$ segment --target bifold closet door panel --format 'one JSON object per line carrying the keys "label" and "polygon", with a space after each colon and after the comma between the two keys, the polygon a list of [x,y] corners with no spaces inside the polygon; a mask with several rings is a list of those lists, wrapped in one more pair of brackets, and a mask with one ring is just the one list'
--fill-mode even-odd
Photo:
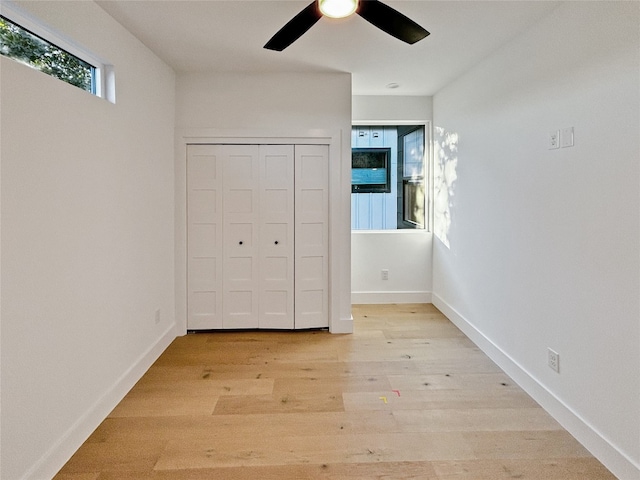
{"label": "bifold closet door panel", "polygon": [[294,329],[294,147],[290,145],[262,145],[260,149],[260,310],[259,328]]}
{"label": "bifold closet door panel", "polygon": [[329,326],[328,298],[328,246],[329,172],[329,149],[327,145],[295,145],[295,152],[295,325],[295,329],[316,328],[324,328]]}
{"label": "bifold closet door panel", "polygon": [[223,248],[224,255],[223,270],[223,316],[222,329],[248,328],[257,328],[259,324],[259,254],[260,250],[259,237],[259,145],[226,145],[222,146],[224,153],[221,158],[223,163]]}
{"label": "bifold closet door panel", "polygon": [[222,182],[221,148],[214,145],[188,145],[187,150],[187,301],[187,328],[191,330],[222,328]]}

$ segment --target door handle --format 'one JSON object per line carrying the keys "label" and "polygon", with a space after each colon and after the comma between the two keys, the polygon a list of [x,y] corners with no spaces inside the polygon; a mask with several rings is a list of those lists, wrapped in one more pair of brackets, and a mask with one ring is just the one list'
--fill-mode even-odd
{"label": "door handle", "polygon": [[243,245],[243,241],[239,241],[239,245]]}
{"label": "door handle", "polygon": [[279,242],[277,240],[273,243],[276,245],[278,245]]}

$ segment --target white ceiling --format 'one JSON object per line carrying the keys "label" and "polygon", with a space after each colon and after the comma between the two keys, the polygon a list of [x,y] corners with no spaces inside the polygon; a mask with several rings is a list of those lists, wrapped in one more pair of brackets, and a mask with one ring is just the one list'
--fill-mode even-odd
{"label": "white ceiling", "polygon": [[[282,52],[266,50],[262,46],[286,23],[312,0],[226,0],[99,0],[98,4],[178,72],[352,72],[354,95],[432,95],[509,40],[552,11],[558,5],[558,1],[524,1],[390,0],[383,2],[414,20],[432,34],[414,45],[408,45],[386,34],[356,15],[342,20],[323,18],[296,42]],[[401,85],[392,91],[384,86],[393,82]]]}

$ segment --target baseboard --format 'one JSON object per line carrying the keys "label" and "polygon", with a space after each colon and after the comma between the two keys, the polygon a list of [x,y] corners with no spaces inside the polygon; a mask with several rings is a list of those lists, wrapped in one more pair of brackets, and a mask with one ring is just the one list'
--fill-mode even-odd
{"label": "baseboard", "polygon": [[52,478],[64,465],[91,434],[109,414],[175,338],[175,324],[172,324],[160,337],[105,393],[99,400],[74,423],[71,427],[41,458],[24,476],[23,480],[41,480],[45,478]]}
{"label": "baseboard", "polygon": [[421,291],[363,291],[359,292],[352,292],[351,297],[351,304],[393,304],[422,303],[431,303],[431,292]]}
{"label": "baseboard", "polygon": [[348,318],[344,318],[340,319],[336,322],[332,322],[330,326],[330,333],[335,334],[349,334],[353,333],[353,315]]}
{"label": "baseboard", "polygon": [[587,449],[615,475],[622,480],[635,480],[640,479],[640,466],[621,451],[569,406],[559,399],[524,368],[493,342],[437,294],[432,293],[432,303],[436,307],[503,370]]}

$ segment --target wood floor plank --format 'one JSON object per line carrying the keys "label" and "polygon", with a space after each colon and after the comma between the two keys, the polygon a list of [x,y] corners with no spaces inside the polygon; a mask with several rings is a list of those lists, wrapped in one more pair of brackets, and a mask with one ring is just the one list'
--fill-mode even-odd
{"label": "wood floor plank", "polygon": [[54,480],[298,480],[302,479],[389,480],[494,480],[523,477],[532,480],[607,480],[614,477],[432,305],[413,304],[405,305],[353,305],[354,327],[353,335],[332,335],[325,331],[297,332],[218,332],[178,337],[61,470]]}
{"label": "wood floor plank", "polygon": [[315,376],[295,378],[280,378],[275,381],[273,390],[275,394],[300,393],[321,393],[338,389],[338,393],[345,392],[356,392],[377,391],[385,389],[391,390],[391,385],[387,376],[373,375],[366,376],[358,375],[343,375],[337,377]]}
{"label": "wood floor plank", "polygon": [[189,396],[181,395],[168,398],[164,396],[159,397],[148,395],[127,395],[114,410],[110,413],[109,417],[138,417],[142,416],[151,417],[176,416],[189,415],[212,415],[219,396]]}
{"label": "wood floor plank", "polygon": [[319,459],[328,464],[368,463],[387,462],[469,459],[475,458],[472,445],[466,441],[463,434],[446,432],[435,434],[424,433],[312,436],[296,436],[273,438],[258,434],[248,438],[213,438],[187,442],[170,442],[155,466],[155,470],[176,470],[189,468],[236,467],[245,466],[270,465],[306,464],[315,462]]}
{"label": "wood floor plank", "polygon": [[549,459],[566,457],[571,458],[590,457],[589,452],[564,430],[538,431],[520,430],[522,431],[492,431],[463,433],[465,440],[473,445],[474,455],[476,459],[501,458],[519,458],[526,459],[545,458]]}
{"label": "wood floor plank", "polygon": [[465,409],[429,410],[402,410],[394,411],[393,415],[402,430],[408,432],[465,431],[469,432],[486,431],[526,431],[539,430],[547,431],[562,430],[561,426],[545,412],[537,406],[530,408],[510,408]]}
{"label": "wood floor plank", "polygon": [[515,386],[510,378],[504,373],[472,373],[474,374],[462,373],[451,374],[446,374],[394,375],[389,375],[389,381],[394,389],[418,391],[427,391],[436,389],[453,390],[473,390],[477,389],[488,390],[500,390]]}
{"label": "wood floor plank", "polygon": [[[525,393],[518,389],[505,388],[501,390],[448,390],[440,389],[417,391],[400,390],[400,397],[393,391],[343,393],[343,400],[345,411],[371,411],[449,409],[508,408],[539,408],[535,401]],[[383,402],[380,397],[386,398],[387,402]]]}
{"label": "wood floor plank", "polygon": [[431,462],[379,462],[375,463],[331,464],[326,463],[316,464],[293,465],[226,467],[157,471],[144,473],[136,472],[129,475],[123,475],[119,473],[104,472],[97,480],[248,480],[373,480],[438,480]]}
{"label": "wood floor plank", "polygon": [[94,472],[92,473],[81,473],[73,474],[75,473],[64,474],[60,474],[56,476],[56,480],[97,480],[101,472]]}
{"label": "wood floor plank", "polygon": [[149,471],[153,469],[167,445],[166,441],[150,438],[143,442],[124,441],[115,443],[106,442],[100,443],[86,442],[72,457],[61,470],[57,480],[63,475],[107,471]]}
{"label": "wood floor plank", "polygon": [[114,443],[125,441],[145,441],[148,437],[160,440],[175,440],[206,439],[213,436],[222,437],[248,437],[260,432],[273,438],[292,435],[292,431],[301,436],[391,433],[401,433],[404,429],[390,412],[373,416],[368,412],[305,412],[299,413],[236,415],[222,415],[204,416],[116,418],[112,417],[104,421],[87,441],[99,443],[109,442]]}
{"label": "wood floor plank", "polygon": [[213,413],[217,415],[241,414],[246,415],[265,413],[289,413],[312,412],[344,411],[343,401],[338,388],[334,392],[310,393],[286,393],[270,395],[232,396],[221,397],[218,401]]}
{"label": "wood floor plank", "polygon": [[230,379],[220,380],[208,379],[175,381],[170,383],[166,382],[162,383],[141,381],[137,383],[128,395],[134,397],[143,397],[147,396],[160,397],[170,397],[203,396],[213,397],[229,395],[263,395],[273,393],[274,379],[240,379],[236,380]]}
{"label": "wood floor plank", "polygon": [[593,458],[553,458],[555,459],[513,460],[508,459],[443,462],[431,462],[437,474],[437,478],[441,480],[490,480],[513,479],[542,480],[616,480],[615,476],[608,471],[600,462]]}

